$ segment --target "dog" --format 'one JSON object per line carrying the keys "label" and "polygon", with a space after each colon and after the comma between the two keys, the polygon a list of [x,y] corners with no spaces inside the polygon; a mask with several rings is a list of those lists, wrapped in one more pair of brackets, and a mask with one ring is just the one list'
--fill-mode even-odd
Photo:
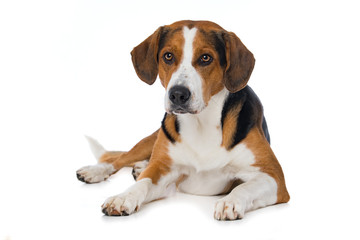
{"label": "dog", "polygon": [[158,76],[165,90],[165,108],[166,112],[159,129],[151,135],[143,139],[127,152],[108,152],[96,140],[88,138],[93,152],[100,162],[96,165],[84,167],[77,171],[78,179],[89,184],[105,180],[124,166],[133,166],[133,174],[137,182],[123,193],[107,199],[102,206],[103,214],[111,216],[123,216],[133,214],[144,204],[164,197],[172,185],[182,192],[200,195],[216,195],[227,194],[215,203],[214,218],[218,220],[233,220],[243,218],[246,212],[271,205],[288,202],[290,198],[286,186],[282,169],[270,146],[270,138],[261,102],[255,93],[247,84],[255,64],[254,56],[234,33],[225,30],[217,24],[207,21],[180,21],[159,28],[150,36],[131,51],[132,61],[138,77],[147,84],[153,84]]}

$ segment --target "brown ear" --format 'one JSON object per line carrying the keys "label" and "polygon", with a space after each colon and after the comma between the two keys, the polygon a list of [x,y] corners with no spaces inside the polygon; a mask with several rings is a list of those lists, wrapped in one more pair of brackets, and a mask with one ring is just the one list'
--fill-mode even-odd
{"label": "brown ear", "polygon": [[233,93],[239,91],[246,86],[251,74],[255,64],[255,59],[253,55],[245,46],[235,34],[231,32],[226,32],[223,36],[225,42],[226,52],[226,57],[227,65],[225,70],[224,81],[224,85],[229,91]]}
{"label": "brown ear", "polygon": [[158,61],[157,57],[159,44],[159,40],[163,27],[160,27],[151,35],[145,40],[133,49],[131,53],[133,65],[137,74],[140,79],[150,85],[154,83],[157,77],[158,73]]}

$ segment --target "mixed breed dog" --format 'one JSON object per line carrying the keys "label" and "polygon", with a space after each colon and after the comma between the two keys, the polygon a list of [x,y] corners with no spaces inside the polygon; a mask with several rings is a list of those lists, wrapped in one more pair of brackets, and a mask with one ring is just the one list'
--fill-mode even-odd
{"label": "mixed breed dog", "polygon": [[96,183],[104,180],[125,166],[132,166],[136,183],[123,193],[107,199],[102,206],[103,213],[110,216],[124,216],[136,212],[143,204],[164,197],[170,188],[175,186],[181,192],[200,195],[226,195],[215,203],[214,218],[220,220],[232,220],[244,218],[245,212],[274,204],[288,202],[290,198],[286,187],[282,169],[270,146],[270,139],[261,103],[258,97],[247,84],[255,64],[254,56],[234,33],[225,30],[215,23],[207,21],[180,21],[159,28],[131,52],[133,65],[139,78],[148,84],[153,84],[158,76],[165,89],[165,115],[158,130],[138,143],[128,152],[108,152],[94,139],[88,138],[93,152],[98,160],[98,164],[81,168],[77,172],[78,180],[88,183]]}

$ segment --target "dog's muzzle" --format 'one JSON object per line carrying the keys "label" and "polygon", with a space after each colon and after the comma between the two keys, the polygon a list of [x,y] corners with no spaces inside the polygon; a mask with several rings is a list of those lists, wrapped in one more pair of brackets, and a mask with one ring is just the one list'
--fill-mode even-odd
{"label": "dog's muzzle", "polygon": [[169,91],[168,97],[169,97],[171,104],[171,106],[170,111],[174,113],[181,114],[188,113],[192,113],[192,112],[189,107],[189,105],[191,93],[188,88],[185,87],[180,85],[177,85],[172,87]]}

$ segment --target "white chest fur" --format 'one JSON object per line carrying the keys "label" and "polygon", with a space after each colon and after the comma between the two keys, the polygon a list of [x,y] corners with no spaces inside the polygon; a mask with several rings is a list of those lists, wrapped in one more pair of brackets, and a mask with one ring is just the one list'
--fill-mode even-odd
{"label": "white chest fur", "polygon": [[251,166],[254,162],[254,154],[243,144],[239,144],[230,151],[221,146],[222,142],[221,115],[223,104],[225,99],[229,92],[224,89],[216,95],[212,97],[207,107],[199,114],[194,115],[188,114],[178,116],[180,131],[181,141],[169,146],[169,153],[175,167],[189,177],[181,184],[181,190],[192,193],[201,194],[217,194],[221,192],[231,179],[236,178],[248,179],[257,168]]}
{"label": "white chest fur", "polygon": [[222,167],[226,165],[228,159],[223,159],[223,161],[215,161],[220,157],[224,157],[226,150],[221,147],[222,137],[221,122],[221,113],[224,100],[227,94],[226,90],[223,90],[212,98],[206,108],[201,113],[194,115],[192,114],[178,115],[178,119],[180,127],[181,142],[179,142],[169,148],[170,155],[175,164],[195,167],[196,171],[204,171]]}

